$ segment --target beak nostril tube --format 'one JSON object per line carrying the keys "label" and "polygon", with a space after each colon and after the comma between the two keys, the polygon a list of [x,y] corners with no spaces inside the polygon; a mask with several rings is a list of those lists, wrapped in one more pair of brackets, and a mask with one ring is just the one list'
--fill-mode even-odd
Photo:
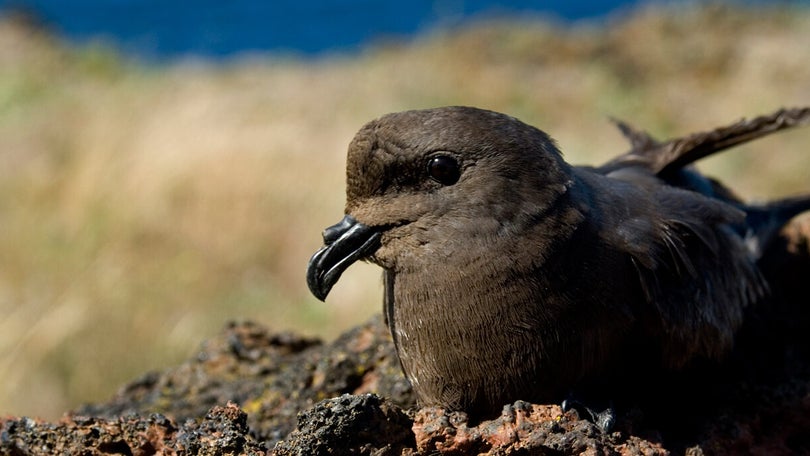
{"label": "beak nostril tube", "polygon": [[358,222],[351,215],[345,215],[345,217],[338,223],[327,228],[323,232],[323,240],[326,245],[330,245]]}

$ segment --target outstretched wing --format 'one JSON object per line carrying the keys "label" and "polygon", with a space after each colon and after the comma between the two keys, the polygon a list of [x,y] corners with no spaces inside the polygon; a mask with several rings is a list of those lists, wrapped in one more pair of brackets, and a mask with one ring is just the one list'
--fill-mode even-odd
{"label": "outstretched wing", "polygon": [[606,175],[617,170],[632,167],[640,167],[649,173],[666,179],[672,174],[707,156],[781,130],[810,123],[810,107],[781,109],[771,114],[750,119],[743,119],[732,124],[705,132],[697,133],[663,142],[659,142],[645,132],[634,128],[622,121],[615,120],[618,127],[631,143],[632,150],[613,159],[596,169],[600,173]]}

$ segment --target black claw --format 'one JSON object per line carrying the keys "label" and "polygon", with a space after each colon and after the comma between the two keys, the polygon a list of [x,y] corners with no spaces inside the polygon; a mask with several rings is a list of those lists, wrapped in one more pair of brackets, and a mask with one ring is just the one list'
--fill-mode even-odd
{"label": "black claw", "polygon": [[610,433],[614,426],[616,421],[616,415],[613,407],[609,407],[601,412],[587,406],[578,400],[569,398],[564,400],[561,405],[563,411],[575,410],[580,418],[587,420],[593,423],[604,433]]}

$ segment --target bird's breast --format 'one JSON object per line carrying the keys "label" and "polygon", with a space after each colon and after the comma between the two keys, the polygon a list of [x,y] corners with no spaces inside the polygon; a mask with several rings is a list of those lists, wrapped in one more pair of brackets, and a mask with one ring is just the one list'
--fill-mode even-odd
{"label": "bird's breast", "polygon": [[[389,309],[391,329],[403,368],[423,405],[433,405],[468,411],[498,411],[503,404],[519,399],[534,400],[551,399],[568,379],[560,355],[566,329],[558,324],[553,305],[544,306],[544,291],[539,283],[516,276],[498,277],[485,267],[473,264],[455,271],[425,269],[414,273],[398,274],[393,282],[393,307]],[[577,363],[572,358],[568,364]]]}

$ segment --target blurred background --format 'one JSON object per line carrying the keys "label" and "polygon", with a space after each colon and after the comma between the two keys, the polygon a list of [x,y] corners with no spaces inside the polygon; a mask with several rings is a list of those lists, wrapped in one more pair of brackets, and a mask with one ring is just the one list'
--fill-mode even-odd
{"label": "blurred background", "polygon": [[[443,0],[403,2],[365,0],[184,2],[148,0],[0,1],[0,415],[27,415],[53,419],[82,402],[104,402],[123,384],[150,370],[165,369],[193,355],[201,342],[219,331],[228,320],[251,319],[277,330],[293,330],[330,339],[381,310],[380,270],[370,265],[353,265],[323,304],[309,294],[303,278],[307,260],[321,244],[321,230],[343,217],[345,150],[354,133],[367,121],[387,112],[452,104],[472,105],[509,113],[552,134],[572,163],[599,163],[629,147],[608,119],[623,118],[663,139],[707,129],[788,106],[810,105],[810,2],[652,3],[641,1],[551,2]],[[725,180],[745,198],[762,199],[810,191],[810,128],[761,140],[702,162],[700,168]]]}

